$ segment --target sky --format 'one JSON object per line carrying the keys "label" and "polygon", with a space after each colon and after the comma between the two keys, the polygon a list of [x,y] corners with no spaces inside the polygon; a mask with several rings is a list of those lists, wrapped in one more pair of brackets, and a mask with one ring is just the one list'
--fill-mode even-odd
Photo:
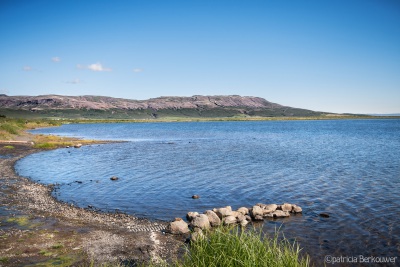
{"label": "sky", "polygon": [[276,0],[131,0],[127,1],[121,0],[0,0],[0,94],[15,95],[40,95],[49,94],[72,95],[99,95],[135,99],[145,99],[163,96],[224,95],[258,96],[283,105],[320,111],[343,113],[400,113],[400,1],[394,0],[295,0],[280,1]]}

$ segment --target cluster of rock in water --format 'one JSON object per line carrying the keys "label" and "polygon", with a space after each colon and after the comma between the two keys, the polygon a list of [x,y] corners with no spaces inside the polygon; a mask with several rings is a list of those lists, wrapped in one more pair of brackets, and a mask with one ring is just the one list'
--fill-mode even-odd
{"label": "cluster of rock in water", "polygon": [[265,204],[259,203],[250,208],[242,207],[233,212],[231,206],[228,206],[220,208],[215,208],[212,210],[206,210],[202,215],[197,212],[188,212],[186,216],[188,223],[181,218],[177,218],[172,222],[170,222],[167,229],[171,234],[185,234],[190,232],[190,227],[193,231],[191,239],[195,239],[203,235],[201,230],[205,230],[222,225],[231,225],[238,224],[245,227],[250,221],[261,221],[265,218],[273,218],[286,217],[290,216],[290,213],[302,213],[302,208],[294,204],[285,203],[281,205],[273,204]]}

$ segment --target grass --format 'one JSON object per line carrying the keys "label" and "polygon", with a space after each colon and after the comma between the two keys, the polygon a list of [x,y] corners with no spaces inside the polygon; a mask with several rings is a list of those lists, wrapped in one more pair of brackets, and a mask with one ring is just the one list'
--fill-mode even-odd
{"label": "grass", "polygon": [[283,266],[287,267],[296,266],[309,266],[309,260],[307,255],[304,259],[300,255],[300,249],[297,243],[291,243],[285,238],[281,239],[277,232],[273,238],[262,235],[255,230],[241,231],[236,227],[232,229],[219,228],[208,233],[206,238],[200,239],[192,244],[189,248],[182,262],[178,262],[176,266],[183,267],[195,266],[199,267],[204,266],[239,266],[243,267],[258,266]]}
{"label": "grass", "polygon": [[0,124],[0,129],[10,134],[18,134],[21,128],[17,123],[13,123],[8,122]]}
{"label": "grass", "polygon": [[53,249],[59,249],[64,247],[63,244],[56,244],[51,247]]}
{"label": "grass", "polygon": [[8,257],[0,257],[0,263],[6,263],[10,260],[9,259]]}
{"label": "grass", "polygon": [[20,216],[16,217],[12,217],[7,219],[6,222],[10,223],[14,223],[18,225],[19,226],[28,226],[30,223],[29,218],[26,216]]}
{"label": "grass", "polygon": [[14,149],[15,147],[11,145],[7,145],[2,148],[9,149]]}
{"label": "grass", "polygon": [[[254,229],[246,230],[242,230],[237,227],[231,228],[225,227],[221,227],[207,232],[205,237],[194,242],[187,246],[186,252],[183,258],[171,265],[177,267],[261,267],[267,266],[272,267],[303,267],[310,266],[310,261],[308,255],[301,256],[299,245],[295,242],[291,242],[283,237],[281,237],[277,231],[273,237],[269,237]],[[170,266],[166,262],[162,261],[155,261],[142,266]]]}

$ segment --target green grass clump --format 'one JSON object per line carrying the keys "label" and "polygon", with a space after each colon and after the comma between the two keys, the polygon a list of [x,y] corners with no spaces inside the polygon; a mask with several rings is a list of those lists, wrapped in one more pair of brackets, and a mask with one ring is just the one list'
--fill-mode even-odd
{"label": "green grass clump", "polygon": [[8,257],[0,257],[0,263],[6,263],[10,260],[9,259]]}
{"label": "green grass clump", "polygon": [[188,267],[193,266],[199,267],[204,266],[239,266],[244,267],[249,266],[283,266],[287,267],[296,266],[309,266],[309,261],[308,256],[303,259],[300,255],[300,249],[297,243],[291,243],[286,239],[280,239],[277,234],[272,238],[262,235],[255,230],[241,231],[237,228],[229,230],[220,228],[208,233],[205,238],[192,243],[182,261],[177,263],[176,266]]}
{"label": "green grass clump", "polygon": [[15,135],[19,133],[20,129],[19,125],[16,123],[11,123],[5,122],[7,123],[1,123],[0,125],[0,129],[5,131],[9,133],[9,134],[13,134]]}
{"label": "green grass clump", "polygon": [[11,145],[7,145],[2,148],[9,149],[14,149],[15,147]]}
{"label": "green grass clump", "polygon": [[61,244],[56,244],[51,247],[53,249],[59,249],[65,247]]}
{"label": "green grass clump", "polygon": [[30,222],[28,217],[26,216],[20,216],[16,217],[8,218],[6,221],[9,223],[15,223],[20,226],[25,226],[29,225]]}
{"label": "green grass clump", "polygon": [[34,146],[35,148],[46,149],[52,149],[57,147],[57,145],[53,143],[46,142],[44,143],[35,144]]}

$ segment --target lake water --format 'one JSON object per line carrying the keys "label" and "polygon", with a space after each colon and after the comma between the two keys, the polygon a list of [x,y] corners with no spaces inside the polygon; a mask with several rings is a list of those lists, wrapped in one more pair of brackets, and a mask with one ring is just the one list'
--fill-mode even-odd
{"label": "lake water", "polygon": [[[170,220],[176,217],[184,217],[187,211],[199,211],[229,205],[236,209],[242,206],[251,206],[256,203],[295,203],[303,208],[303,214],[284,219],[265,221],[262,227],[268,233],[280,226],[286,237],[298,240],[304,250],[312,255],[317,266],[321,266],[325,255],[340,256],[400,256],[400,120],[331,120],[324,121],[209,122],[92,124],[74,124],[53,128],[34,130],[34,133],[50,134],[107,140],[122,140],[128,142],[86,146],[79,149],[67,148],[33,154],[19,161],[15,167],[19,174],[45,184],[56,183],[60,185],[54,194],[59,199],[83,207],[90,205],[105,211],[119,210],[133,215],[155,219]],[[329,214],[330,218],[323,218],[318,215],[323,212]],[[194,200],[190,197],[195,194],[201,195],[200,199]],[[110,181],[111,176],[119,176],[119,181]]]}

